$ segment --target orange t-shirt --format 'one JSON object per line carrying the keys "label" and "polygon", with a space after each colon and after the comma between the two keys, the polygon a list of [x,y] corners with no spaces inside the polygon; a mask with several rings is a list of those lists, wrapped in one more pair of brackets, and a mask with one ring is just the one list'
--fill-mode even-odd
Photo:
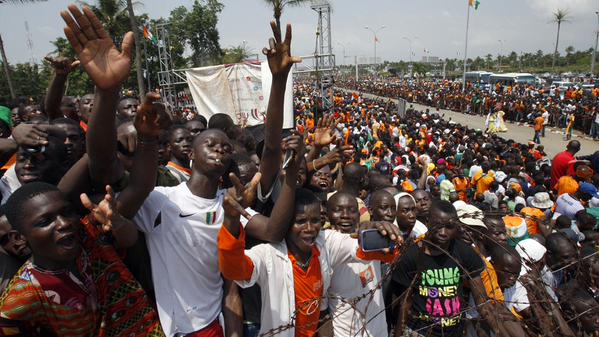
{"label": "orange t-shirt", "polygon": [[492,184],[495,180],[495,176],[491,173],[487,173],[487,174],[483,176],[478,180],[476,185],[478,194],[483,194],[484,192],[489,190]]}
{"label": "orange t-shirt", "polygon": [[485,262],[486,268],[481,274],[481,279],[483,282],[487,295],[491,299],[496,300],[502,302],[504,301],[504,297],[503,293],[498,284],[498,280],[496,272],[493,265],[483,257],[483,261]]}
{"label": "orange t-shirt", "polygon": [[537,131],[541,131],[543,127],[544,121],[545,121],[543,117],[539,116],[540,117],[535,118],[534,123],[534,130]]}
{"label": "orange t-shirt", "polygon": [[460,200],[464,201],[468,201],[467,192],[470,183],[468,178],[465,177],[461,179],[458,177],[453,179],[453,183],[458,194]]}
{"label": "orange t-shirt", "polygon": [[314,245],[312,248],[312,255],[310,265],[306,271],[299,267],[294,256],[290,254],[288,255],[292,263],[293,267],[296,315],[295,326],[295,337],[312,337],[317,335],[320,315],[320,302],[323,292],[323,286],[320,262],[318,258],[320,253]]}
{"label": "orange t-shirt", "polygon": [[415,189],[413,185],[409,180],[406,180],[402,182],[401,185],[404,192],[409,192],[409,193],[414,191]]}
{"label": "orange t-shirt", "polygon": [[556,188],[558,192],[558,196],[559,196],[566,193],[573,194],[577,192],[579,188],[579,184],[575,179],[570,176],[562,176],[558,181],[558,182],[555,187]]}
{"label": "orange t-shirt", "polygon": [[539,223],[545,220],[545,216],[544,212],[539,209],[530,207],[526,207],[521,210],[521,214],[525,216],[528,231],[530,235],[535,235],[540,233],[539,227]]}
{"label": "orange t-shirt", "polygon": [[311,131],[315,130],[314,129],[314,119],[310,118],[309,117],[306,121],[306,125],[308,130]]}

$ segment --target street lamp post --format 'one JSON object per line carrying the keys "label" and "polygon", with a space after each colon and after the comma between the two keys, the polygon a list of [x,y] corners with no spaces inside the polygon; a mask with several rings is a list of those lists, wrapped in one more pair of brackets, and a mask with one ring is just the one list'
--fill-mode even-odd
{"label": "street lamp post", "polygon": [[599,41],[599,11],[596,11],[595,14],[597,15],[598,23],[597,29],[596,36],[595,46],[593,52],[591,68],[591,78],[593,77],[595,69],[598,45]]}
{"label": "street lamp post", "polygon": [[375,66],[377,63],[377,51],[378,35],[377,37],[378,32],[386,28],[388,28],[384,25],[379,28],[380,29],[375,30],[369,27],[370,26],[365,26],[364,28],[372,32],[374,36],[374,58],[373,62]]}
{"label": "street lamp post", "polygon": [[412,41],[411,39],[407,37],[406,37],[401,38],[404,39],[408,41],[409,43],[409,69],[410,73],[409,76],[412,77],[412,71],[413,67],[412,60],[412,52],[413,54],[412,47]]}
{"label": "street lamp post", "polygon": [[412,47],[412,40],[410,38],[406,37],[402,37],[402,39],[407,40],[409,43],[409,60],[411,64],[412,62],[412,52],[413,54]]}
{"label": "street lamp post", "polygon": [[502,61],[503,43],[506,41],[502,40],[498,40],[498,41],[500,44],[500,49],[499,56],[498,71],[500,71],[501,73]]}
{"label": "street lamp post", "polygon": [[345,45],[339,42],[337,42],[338,45],[342,47],[343,53],[343,63],[345,66],[345,61],[347,57],[346,54],[346,49]]}

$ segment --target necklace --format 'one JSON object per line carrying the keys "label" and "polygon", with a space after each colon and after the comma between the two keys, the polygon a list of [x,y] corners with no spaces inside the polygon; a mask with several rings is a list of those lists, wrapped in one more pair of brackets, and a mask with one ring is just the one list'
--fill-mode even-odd
{"label": "necklace", "polygon": [[305,263],[301,263],[300,261],[296,259],[296,264],[301,268],[304,270],[306,270],[309,266],[311,261],[312,255],[311,253],[310,255],[306,261]]}

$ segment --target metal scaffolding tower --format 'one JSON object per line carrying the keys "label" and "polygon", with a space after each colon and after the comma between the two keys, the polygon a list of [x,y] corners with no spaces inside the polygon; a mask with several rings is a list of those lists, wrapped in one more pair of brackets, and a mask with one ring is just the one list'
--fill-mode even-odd
{"label": "metal scaffolding tower", "polygon": [[317,41],[317,45],[315,62],[317,62],[316,68],[324,72],[332,71],[335,67],[335,58],[333,54],[332,47],[331,22],[331,9],[330,4],[326,3],[316,4],[310,7],[317,12],[318,16]]}
{"label": "metal scaffolding tower", "polygon": [[163,24],[158,24],[156,28],[158,41],[158,50],[160,70],[158,74],[158,83],[161,89],[161,93],[164,102],[172,107],[177,107],[177,101],[175,85],[175,80],[172,72],[173,67],[170,49],[169,32],[169,26],[168,22]]}

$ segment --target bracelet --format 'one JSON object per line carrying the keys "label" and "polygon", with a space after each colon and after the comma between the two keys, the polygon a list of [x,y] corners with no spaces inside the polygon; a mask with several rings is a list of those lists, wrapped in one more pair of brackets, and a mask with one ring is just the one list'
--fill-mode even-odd
{"label": "bracelet", "polygon": [[313,168],[316,172],[317,171],[316,164],[316,160],[315,158],[312,162],[313,166]]}

